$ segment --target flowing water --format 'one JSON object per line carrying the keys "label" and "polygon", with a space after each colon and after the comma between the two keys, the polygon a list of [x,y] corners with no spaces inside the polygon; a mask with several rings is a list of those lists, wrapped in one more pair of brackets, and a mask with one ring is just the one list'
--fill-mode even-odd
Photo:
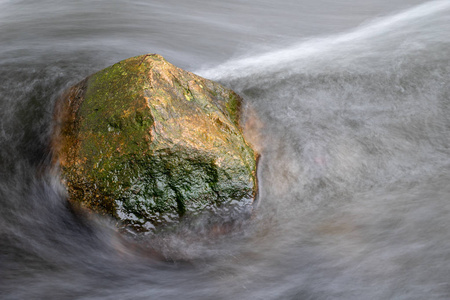
{"label": "flowing water", "polygon": [[[312,0],[148,1],[99,0],[61,1],[0,0],[0,299],[450,299],[450,1],[390,0]],[[57,174],[49,168],[50,156],[48,146],[54,101],[63,90],[90,74],[122,59],[146,53],[159,53],[176,65],[222,83],[242,94],[245,104],[245,133],[262,155],[259,166],[260,194],[255,216],[230,234],[210,235],[201,226],[181,228],[177,231],[130,238],[117,233],[111,220],[76,213],[66,203],[66,194]]]}

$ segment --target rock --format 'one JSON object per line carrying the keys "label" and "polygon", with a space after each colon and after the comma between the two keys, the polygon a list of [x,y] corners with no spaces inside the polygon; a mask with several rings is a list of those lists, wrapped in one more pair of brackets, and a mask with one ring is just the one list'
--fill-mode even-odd
{"label": "rock", "polygon": [[67,91],[58,101],[55,110],[56,125],[52,140],[55,163],[59,164],[63,179],[67,187],[70,201],[81,205],[102,214],[108,214],[118,219],[121,223],[139,230],[150,230],[159,224],[176,223],[183,217],[196,215],[206,211],[219,213],[227,218],[233,218],[250,210],[257,191],[256,171],[257,155],[244,139],[239,124],[241,100],[237,94],[219,84],[173,66],[159,55],[151,54],[127,59],[90,76]]}

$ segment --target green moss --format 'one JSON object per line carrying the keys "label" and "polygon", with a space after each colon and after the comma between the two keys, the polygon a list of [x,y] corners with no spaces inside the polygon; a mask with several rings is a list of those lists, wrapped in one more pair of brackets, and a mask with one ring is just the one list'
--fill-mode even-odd
{"label": "green moss", "polygon": [[112,215],[129,224],[162,223],[167,217],[175,221],[186,215],[193,215],[205,209],[227,205],[234,200],[239,201],[254,198],[256,185],[256,165],[254,152],[244,139],[238,126],[241,100],[235,93],[217,84],[171,66],[159,56],[142,56],[129,59],[107,68],[91,76],[87,81],[83,104],[77,112],[79,129],[66,135],[75,135],[68,141],[77,140],[76,155],[64,169],[72,197],[95,210]]}
{"label": "green moss", "polygon": [[229,114],[233,122],[237,125],[239,124],[239,120],[241,105],[241,101],[237,95],[233,92],[232,91],[229,95],[228,102],[226,103],[226,107]]}

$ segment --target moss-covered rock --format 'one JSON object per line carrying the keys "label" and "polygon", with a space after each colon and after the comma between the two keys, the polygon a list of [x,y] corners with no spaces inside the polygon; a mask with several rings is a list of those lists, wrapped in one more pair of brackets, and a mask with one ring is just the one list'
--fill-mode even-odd
{"label": "moss-covered rock", "polygon": [[71,201],[78,203],[99,213],[108,214],[137,229],[149,229],[160,223],[178,222],[184,215],[194,215],[203,211],[227,210],[231,213],[248,211],[256,195],[256,154],[244,139],[239,124],[241,98],[232,91],[216,83],[175,67],[159,55],[152,54],[129,58],[92,75],[68,90],[58,102],[55,112],[57,126],[53,138],[52,146],[67,186]]}

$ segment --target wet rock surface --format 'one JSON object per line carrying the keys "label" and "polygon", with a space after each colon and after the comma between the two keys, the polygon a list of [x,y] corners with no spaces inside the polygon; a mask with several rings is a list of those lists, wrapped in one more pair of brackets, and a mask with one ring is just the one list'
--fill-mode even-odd
{"label": "wet rock surface", "polygon": [[52,142],[55,163],[59,164],[63,180],[67,186],[70,201],[99,213],[112,215],[122,224],[140,231],[152,229],[159,225],[179,222],[182,218],[210,212],[228,220],[250,212],[257,191],[256,172],[256,154],[244,139],[239,124],[241,100],[237,94],[219,84],[173,66],[156,53],[127,59],[90,76],[67,91],[57,102],[55,113],[56,124]]}

